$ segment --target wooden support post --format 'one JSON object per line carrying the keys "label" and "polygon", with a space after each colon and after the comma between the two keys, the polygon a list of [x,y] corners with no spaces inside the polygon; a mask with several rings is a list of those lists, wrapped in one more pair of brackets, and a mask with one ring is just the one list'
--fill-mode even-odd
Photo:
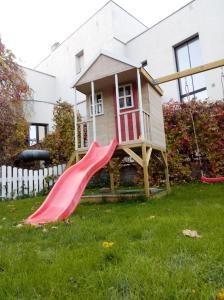
{"label": "wooden support post", "polygon": [[114,192],[115,188],[114,181],[114,166],[112,162],[113,161],[109,161],[108,167],[110,179],[110,187],[112,192]]}
{"label": "wooden support post", "polygon": [[92,109],[93,125],[93,141],[96,141],[96,125],[95,110],[95,92],[94,87],[94,83],[92,80],[91,84],[91,88],[92,102]]}
{"label": "wooden support post", "polygon": [[75,100],[74,115],[74,121],[75,137],[75,151],[77,151],[78,147],[78,133],[77,118],[77,92],[76,88],[74,88],[75,96]]}
{"label": "wooden support post", "polygon": [[118,76],[119,75],[115,74],[115,85],[116,101],[117,116],[117,120],[118,134],[118,143],[120,144],[122,140],[121,137],[121,132],[120,115],[120,111],[119,94],[119,89]]}
{"label": "wooden support post", "polygon": [[145,195],[148,199],[150,195],[149,190],[149,174],[148,170],[147,155],[146,146],[144,143],[142,146],[142,154],[143,166],[144,182],[144,187]]}
{"label": "wooden support post", "polygon": [[170,189],[169,175],[168,166],[167,153],[161,151],[162,156],[163,160],[165,173],[166,187],[168,192],[170,192],[171,188]]}
{"label": "wooden support post", "polygon": [[140,128],[141,134],[141,138],[144,142],[145,136],[144,127],[143,112],[142,95],[141,79],[140,75],[140,71],[141,70],[137,69],[137,77],[138,93],[139,110],[140,118]]}

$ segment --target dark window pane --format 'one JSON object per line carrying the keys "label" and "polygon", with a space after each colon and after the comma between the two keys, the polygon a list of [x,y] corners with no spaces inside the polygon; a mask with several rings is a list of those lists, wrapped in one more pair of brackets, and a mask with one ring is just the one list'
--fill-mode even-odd
{"label": "dark window pane", "polygon": [[124,95],[124,91],[123,87],[120,87],[119,90],[119,97],[125,96]]}
{"label": "dark window pane", "polygon": [[126,106],[128,107],[132,106],[132,104],[131,97],[126,97]]}
{"label": "dark window pane", "polygon": [[127,96],[131,95],[131,87],[130,86],[126,86],[125,89],[125,95]]}
{"label": "dark window pane", "polygon": [[124,106],[124,99],[122,98],[123,99],[119,99],[120,107],[121,108],[125,107]]}

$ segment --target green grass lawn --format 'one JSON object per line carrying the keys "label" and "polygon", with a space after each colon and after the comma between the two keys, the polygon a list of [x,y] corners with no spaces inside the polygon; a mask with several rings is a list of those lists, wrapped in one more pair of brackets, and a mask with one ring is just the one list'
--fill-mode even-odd
{"label": "green grass lawn", "polygon": [[[80,205],[75,213],[71,218],[72,224],[59,223],[38,228],[34,228],[30,226],[15,227],[20,221],[34,211],[40,204],[43,198],[37,198],[4,202],[0,202],[0,299],[133,299],[216,299],[216,294],[224,288],[224,185],[206,185],[197,184],[177,187],[173,189],[171,194],[160,199],[140,203],[132,202],[91,205]],[[192,239],[182,235],[182,229],[191,229],[196,230],[203,236],[199,239]],[[113,246],[109,248],[103,248],[103,241],[114,242]]]}

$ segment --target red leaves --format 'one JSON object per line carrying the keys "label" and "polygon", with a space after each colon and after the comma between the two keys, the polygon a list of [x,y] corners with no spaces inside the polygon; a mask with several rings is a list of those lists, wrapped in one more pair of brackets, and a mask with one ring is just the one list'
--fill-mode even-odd
{"label": "red leaves", "polygon": [[170,170],[171,178],[176,182],[186,181],[191,179],[191,174],[190,163],[186,164],[186,161],[190,161],[193,158],[198,159],[195,155],[196,147],[192,121],[190,112],[192,113],[194,120],[197,137],[200,150],[204,163],[204,171],[212,172],[214,176],[223,176],[224,172],[224,102],[222,101],[210,102],[192,101],[187,103],[181,104],[178,102],[170,102],[164,105],[165,131],[166,131]]}

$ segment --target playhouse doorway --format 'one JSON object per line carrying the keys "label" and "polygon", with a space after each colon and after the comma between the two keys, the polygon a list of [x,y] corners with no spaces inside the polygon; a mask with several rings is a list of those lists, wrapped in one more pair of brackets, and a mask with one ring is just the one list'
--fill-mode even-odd
{"label": "playhouse doorway", "polygon": [[[120,116],[121,134],[121,139],[123,143],[138,141],[140,134],[139,114],[138,101],[136,83],[128,83],[119,86],[119,98]],[[116,96],[115,99],[115,105],[116,133],[118,139],[118,130],[117,117],[116,100]]]}

